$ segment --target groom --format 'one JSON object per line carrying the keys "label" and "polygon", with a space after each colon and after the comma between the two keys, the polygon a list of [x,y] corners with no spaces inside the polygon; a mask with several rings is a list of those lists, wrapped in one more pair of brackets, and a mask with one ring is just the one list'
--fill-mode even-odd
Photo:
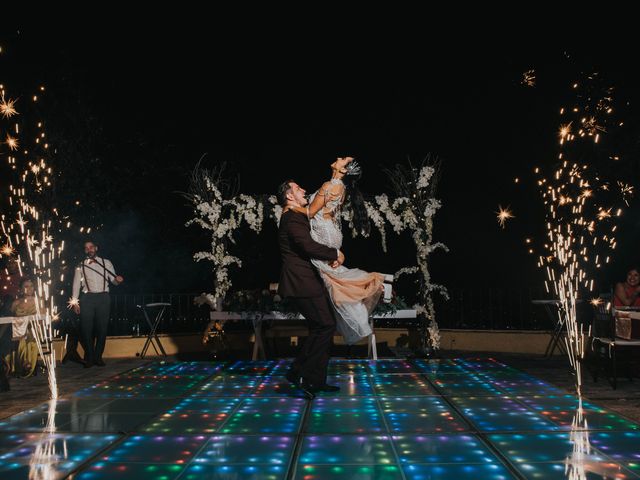
{"label": "groom", "polygon": [[305,195],[306,191],[291,179],[279,185],[277,196],[278,202],[284,209],[280,220],[278,237],[282,260],[282,267],[278,293],[283,297],[288,297],[294,300],[297,307],[308,323],[309,334],[297,357],[290,367],[286,377],[290,382],[302,389],[307,396],[312,398],[318,392],[338,392],[339,387],[326,384],[327,370],[336,322],[332,305],[326,288],[318,272],[311,262],[311,258],[328,261],[335,267],[344,263],[344,256],[341,251],[316,242],[311,238],[309,220],[305,214],[290,209],[294,207],[305,207],[308,203]]}

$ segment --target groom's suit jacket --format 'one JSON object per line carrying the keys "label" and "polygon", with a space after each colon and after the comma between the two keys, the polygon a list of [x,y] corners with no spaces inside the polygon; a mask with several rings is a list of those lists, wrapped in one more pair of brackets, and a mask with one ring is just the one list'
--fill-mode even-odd
{"label": "groom's suit jacket", "polygon": [[282,261],[282,267],[279,284],[278,293],[284,297],[316,297],[324,295],[326,291],[320,275],[309,259],[314,259],[330,261],[336,260],[338,255],[337,250],[318,243],[311,238],[309,221],[305,214],[300,213],[289,210],[281,215],[278,235]]}

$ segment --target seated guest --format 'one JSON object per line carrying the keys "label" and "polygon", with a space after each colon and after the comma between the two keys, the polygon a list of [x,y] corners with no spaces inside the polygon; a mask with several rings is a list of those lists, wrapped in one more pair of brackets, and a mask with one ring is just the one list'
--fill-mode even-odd
{"label": "seated guest", "polygon": [[613,301],[615,307],[629,306],[636,307],[640,307],[640,270],[637,268],[631,268],[627,273],[625,282],[620,282],[616,284],[614,291],[614,297]]}
{"label": "seated guest", "polygon": [[[19,267],[16,260],[10,260],[0,272],[0,317],[13,317],[11,307],[18,294],[19,288]],[[11,366],[5,361],[13,350],[12,333],[12,327],[11,323],[0,324],[0,392],[10,390],[9,375]]]}
{"label": "seated guest", "polygon": [[[38,351],[37,344],[27,319],[25,322],[14,322],[12,339],[13,341],[13,349],[4,359],[8,363],[10,373],[17,376],[27,377],[35,375],[38,356]],[[37,314],[35,290],[34,284],[32,280],[28,278],[23,278],[20,283],[19,296],[11,305],[12,316],[21,317]]]}
{"label": "seated guest", "polygon": [[[12,351],[11,332],[11,324],[0,324],[0,392],[10,390],[9,377],[8,378],[9,366],[5,361],[5,357]],[[0,298],[0,312],[3,310],[3,302]],[[0,316],[11,316],[10,314],[4,315],[1,313]]]}

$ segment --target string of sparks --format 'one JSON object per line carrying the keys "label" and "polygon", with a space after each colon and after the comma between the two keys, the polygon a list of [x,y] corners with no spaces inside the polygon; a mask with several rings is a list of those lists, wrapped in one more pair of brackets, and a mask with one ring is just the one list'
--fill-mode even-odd
{"label": "string of sparks", "polygon": [[[583,160],[579,162],[572,158],[572,149],[581,146],[578,142],[589,141],[597,145],[604,134],[608,133],[608,126],[615,123],[611,116],[613,112],[611,89],[607,89],[603,96],[597,99],[591,94],[582,96],[584,104],[577,103],[572,109],[560,109],[561,118],[574,117],[560,124],[558,135],[559,148],[558,165],[550,176],[543,175],[540,168],[536,168],[537,181],[546,211],[546,240],[543,245],[546,254],[539,256],[538,266],[546,271],[545,289],[549,293],[553,292],[559,302],[559,321],[568,328],[565,340],[570,362],[576,373],[576,389],[581,393],[581,361],[584,357],[585,333],[576,318],[576,305],[581,289],[593,293],[594,286],[593,269],[599,269],[610,262],[610,252],[616,248],[616,219],[622,215],[622,208],[615,206],[614,196],[628,205],[628,199],[633,193],[633,187],[624,181],[607,182],[594,166]],[[619,195],[615,196],[610,184],[617,185]],[[581,86],[576,82],[572,87],[577,91]],[[599,301],[595,298],[591,303],[597,305]],[[610,156],[616,161],[620,157]],[[594,80],[592,75],[587,81]]]}
{"label": "string of sparks", "polygon": [[[54,288],[54,271],[61,262],[60,256],[64,248],[64,242],[55,242],[53,235],[56,225],[57,212],[41,212],[37,204],[39,195],[51,186],[53,171],[44,158],[49,147],[42,122],[36,123],[33,153],[26,149],[19,151],[21,130],[20,125],[17,121],[10,128],[13,134],[6,133],[4,143],[8,148],[6,155],[9,169],[17,173],[19,168],[24,170],[17,177],[19,185],[9,185],[8,204],[14,214],[1,214],[0,219],[0,231],[4,239],[3,245],[0,249],[0,255],[16,263],[20,276],[26,273],[33,276],[36,286],[36,316],[30,323],[40,356],[47,370],[51,398],[57,398],[58,392],[55,371],[56,364],[55,351],[52,344],[54,336],[53,323],[58,317]],[[0,116],[5,120],[10,120],[20,115],[16,108],[16,100],[7,99],[5,87],[0,84]],[[32,102],[38,102],[38,95],[33,95]],[[44,92],[44,86],[39,89]]]}

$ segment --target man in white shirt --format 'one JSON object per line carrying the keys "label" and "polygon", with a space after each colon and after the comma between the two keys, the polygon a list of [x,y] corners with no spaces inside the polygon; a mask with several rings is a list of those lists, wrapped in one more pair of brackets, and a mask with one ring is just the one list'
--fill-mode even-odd
{"label": "man in white shirt", "polygon": [[118,285],[124,281],[123,277],[115,273],[115,269],[111,261],[97,256],[98,247],[93,241],[88,241],[83,245],[86,257],[76,268],[73,282],[72,303],[74,311],[80,315],[81,333],[81,339],[85,354],[85,369],[94,365],[101,366],[105,365],[102,359],[106,341],[108,322],[110,314],[110,307],[109,284]]}

